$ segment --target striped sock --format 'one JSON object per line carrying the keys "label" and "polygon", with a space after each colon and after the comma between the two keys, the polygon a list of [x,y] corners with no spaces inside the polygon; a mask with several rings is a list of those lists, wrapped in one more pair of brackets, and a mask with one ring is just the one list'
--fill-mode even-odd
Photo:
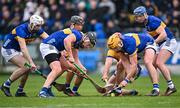
{"label": "striped sock", "polygon": [[40,90],[43,91],[48,92],[48,88],[44,87]]}
{"label": "striped sock", "polygon": [[173,87],[174,89],[174,85],[172,81],[173,80],[168,80],[170,81],[167,81],[168,87],[172,89]]}
{"label": "striped sock", "polygon": [[159,84],[155,83],[154,85],[153,83],[153,89],[157,90],[158,92],[159,90]]}
{"label": "striped sock", "polygon": [[10,86],[12,82],[9,78],[4,84],[5,87],[10,87]]}
{"label": "striped sock", "polygon": [[23,88],[20,84],[17,90],[17,92],[23,92]]}

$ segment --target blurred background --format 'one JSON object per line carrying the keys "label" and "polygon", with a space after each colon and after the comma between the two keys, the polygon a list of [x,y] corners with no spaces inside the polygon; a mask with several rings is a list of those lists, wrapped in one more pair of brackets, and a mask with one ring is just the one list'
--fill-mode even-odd
{"label": "blurred background", "polygon": [[[100,72],[102,70],[106,55],[107,51],[106,46],[106,41],[109,36],[115,32],[119,31],[123,33],[132,32],[145,32],[143,25],[137,24],[134,20],[133,11],[136,7],[141,5],[145,6],[149,15],[154,15],[158,17],[164,21],[174,34],[177,39],[180,40],[180,0],[0,0],[0,4],[1,8],[0,13],[0,39],[2,44],[4,36],[9,33],[10,33],[13,28],[24,22],[28,21],[31,15],[36,14],[41,16],[45,19],[45,23],[44,28],[47,33],[50,34],[56,31],[64,28],[69,27],[69,20],[72,15],[79,15],[83,17],[86,22],[84,26],[83,32],[91,31],[95,31],[97,34],[97,44],[95,48],[91,50],[84,50],[80,51],[79,56],[81,61],[85,66],[88,69],[92,72],[98,71]],[[28,46],[31,54],[36,63],[40,66],[42,71],[48,71],[47,64],[41,57],[39,50],[39,46],[40,40],[35,40],[37,41]],[[174,56],[167,62],[174,73],[179,73],[177,72],[180,62],[180,42],[178,42],[178,47],[176,52]],[[11,72],[14,68],[11,64],[7,63],[3,60],[2,56],[0,54],[0,72]]]}

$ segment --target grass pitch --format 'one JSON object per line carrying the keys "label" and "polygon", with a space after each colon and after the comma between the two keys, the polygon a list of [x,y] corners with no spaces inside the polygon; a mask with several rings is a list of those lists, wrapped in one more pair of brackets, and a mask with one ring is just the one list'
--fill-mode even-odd
{"label": "grass pitch", "polygon": [[[179,91],[170,96],[166,97],[166,96],[151,97],[143,96],[148,93],[149,93],[152,88],[152,85],[150,81],[149,77],[141,77],[136,81],[132,84],[131,84],[126,88],[130,89],[134,89],[138,90],[141,95],[139,96],[135,96],[113,97],[106,97],[100,96],[102,95],[96,92],[96,91],[89,81],[85,80],[84,81],[81,86],[79,90],[79,93],[83,96],[79,97],[69,97],[65,95],[61,92],[59,92],[53,88],[53,91],[56,96],[55,98],[50,98],[46,99],[37,97],[38,94],[43,84],[44,80],[44,79],[37,75],[30,75],[26,85],[25,90],[27,93],[28,97],[24,98],[25,97],[6,97],[0,90],[0,108],[5,107],[12,107],[21,108],[25,107],[42,108],[46,107],[47,108],[57,108],[55,107],[62,108],[114,108],[146,108],[176,108],[180,108],[180,93]],[[160,86],[161,94],[163,94],[166,89],[167,85],[164,79],[161,76],[160,81]],[[173,76],[172,78],[174,82],[176,85],[177,90],[180,90],[180,76]],[[11,89],[12,94],[14,95],[18,85],[18,81],[16,81],[16,82],[12,84]],[[2,84],[9,76],[10,75],[0,75],[0,83]],[[94,75],[91,76],[100,84],[103,85],[103,82],[100,81],[100,76]],[[62,83],[64,83],[65,79],[64,77],[60,77],[57,82]],[[70,85],[73,86],[73,84]]]}

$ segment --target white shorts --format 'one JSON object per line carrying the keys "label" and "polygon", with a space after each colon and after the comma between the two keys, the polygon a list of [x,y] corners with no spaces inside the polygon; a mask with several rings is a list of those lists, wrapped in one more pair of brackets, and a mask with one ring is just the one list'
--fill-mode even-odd
{"label": "white shorts", "polygon": [[150,48],[154,50],[156,53],[158,51],[158,47],[156,43],[152,43],[154,44],[147,45],[145,49],[149,49]]}
{"label": "white shorts", "polygon": [[59,54],[59,52],[56,48],[56,47],[49,44],[47,44],[41,43],[40,46],[40,51],[43,58],[44,59],[46,55],[53,53],[55,53]]}
{"label": "white shorts", "polygon": [[2,47],[1,52],[2,55],[6,61],[7,62],[15,56],[18,55],[22,55],[22,52],[20,52],[14,49],[6,49]]}
{"label": "white shorts", "polygon": [[177,48],[177,43],[176,39],[170,39],[172,40],[167,40],[163,43],[162,44],[159,48],[158,46],[158,54],[161,49],[165,49],[169,51],[173,54],[174,54]]}

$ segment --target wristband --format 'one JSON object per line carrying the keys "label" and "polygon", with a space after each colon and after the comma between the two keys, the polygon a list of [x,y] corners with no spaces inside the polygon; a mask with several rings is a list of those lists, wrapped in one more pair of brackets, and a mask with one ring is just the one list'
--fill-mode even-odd
{"label": "wristband", "polygon": [[130,82],[130,80],[126,78],[123,80],[128,83]]}

